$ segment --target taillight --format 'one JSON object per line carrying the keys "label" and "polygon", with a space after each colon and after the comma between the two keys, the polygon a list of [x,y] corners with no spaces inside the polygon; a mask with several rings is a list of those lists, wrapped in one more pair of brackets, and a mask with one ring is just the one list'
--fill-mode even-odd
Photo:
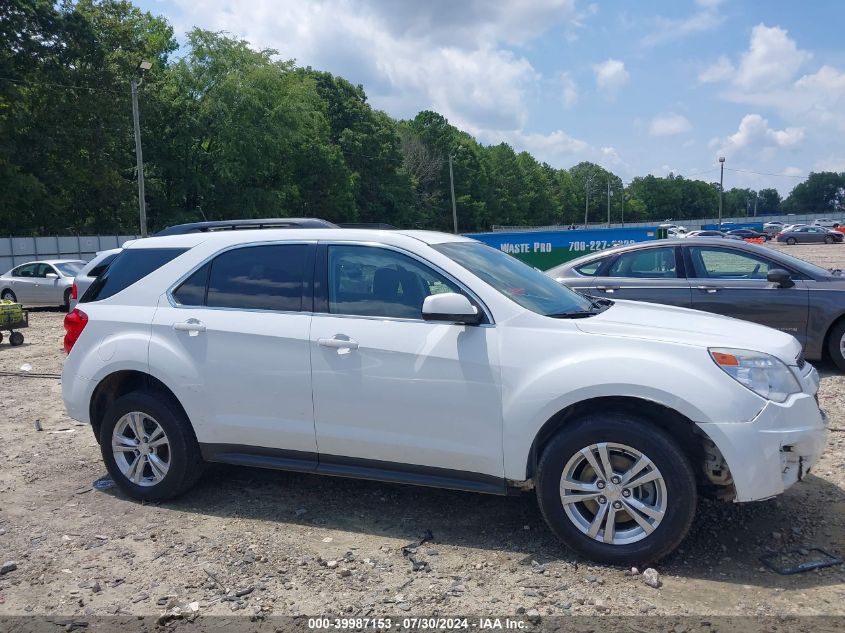
{"label": "taillight", "polygon": [[88,322],[88,318],[87,314],[76,308],[66,315],[64,319],[64,326],[66,333],[64,340],[64,351],[69,354],[73,346],[78,339]]}
{"label": "taillight", "polygon": [[76,282],[74,281],[72,285],[72,288],[71,297],[73,300],[77,300],[78,296],[78,291]]}

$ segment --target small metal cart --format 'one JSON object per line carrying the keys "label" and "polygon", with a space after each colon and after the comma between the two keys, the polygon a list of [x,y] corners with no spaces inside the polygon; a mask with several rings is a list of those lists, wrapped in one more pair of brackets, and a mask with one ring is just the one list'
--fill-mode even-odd
{"label": "small metal cart", "polygon": [[13,346],[18,346],[24,343],[24,336],[19,330],[29,326],[28,320],[29,312],[23,309],[21,320],[14,322],[0,322],[0,344],[3,340],[3,331],[9,331],[9,343]]}

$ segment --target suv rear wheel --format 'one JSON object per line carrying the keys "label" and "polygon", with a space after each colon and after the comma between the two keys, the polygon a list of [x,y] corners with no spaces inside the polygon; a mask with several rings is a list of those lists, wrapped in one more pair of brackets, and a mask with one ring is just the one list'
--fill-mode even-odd
{"label": "suv rear wheel", "polygon": [[124,492],[137,500],[158,501],[178,496],[192,487],[201,475],[204,465],[197,442],[189,422],[180,409],[168,396],[148,391],[136,391],[118,398],[108,409],[102,421],[100,431],[100,446],[104,461],[112,478]]}
{"label": "suv rear wheel", "polygon": [[676,548],[686,535],[694,517],[697,495],[695,477],[686,456],[674,440],[660,429],[637,417],[619,412],[585,416],[560,431],[544,449],[538,467],[536,491],[540,508],[551,529],[564,543],[590,559],[617,565],[645,564],[661,558]]}

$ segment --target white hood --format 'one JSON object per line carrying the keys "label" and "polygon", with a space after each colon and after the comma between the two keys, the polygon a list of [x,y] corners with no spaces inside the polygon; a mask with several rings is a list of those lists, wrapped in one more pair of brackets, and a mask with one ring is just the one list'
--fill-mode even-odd
{"label": "white hood", "polygon": [[707,347],[727,347],[758,351],[774,355],[787,364],[794,365],[801,350],[801,345],[793,336],[768,327],[720,315],[684,308],[633,301],[617,300],[614,305],[598,315],[576,321],[577,327],[586,333],[602,334],[679,343]]}

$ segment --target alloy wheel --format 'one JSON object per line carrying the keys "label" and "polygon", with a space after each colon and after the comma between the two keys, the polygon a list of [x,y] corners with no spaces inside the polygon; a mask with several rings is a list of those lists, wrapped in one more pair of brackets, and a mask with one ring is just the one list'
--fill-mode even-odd
{"label": "alloy wheel", "polygon": [[163,428],[155,419],[144,413],[135,411],[123,415],[116,424],[112,436],[112,450],[115,461],[121,473],[132,483],[144,487],[153,486],[161,482],[169,471],[171,455],[169,440]]}
{"label": "alloy wheel", "polygon": [[668,499],[666,483],[656,464],[643,453],[627,445],[603,442],[585,447],[573,455],[564,467],[560,482],[560,498],[567,516],[579,531],[597,541],[614,545],[623,545],[640,541],[654,532],[665,517]]}

